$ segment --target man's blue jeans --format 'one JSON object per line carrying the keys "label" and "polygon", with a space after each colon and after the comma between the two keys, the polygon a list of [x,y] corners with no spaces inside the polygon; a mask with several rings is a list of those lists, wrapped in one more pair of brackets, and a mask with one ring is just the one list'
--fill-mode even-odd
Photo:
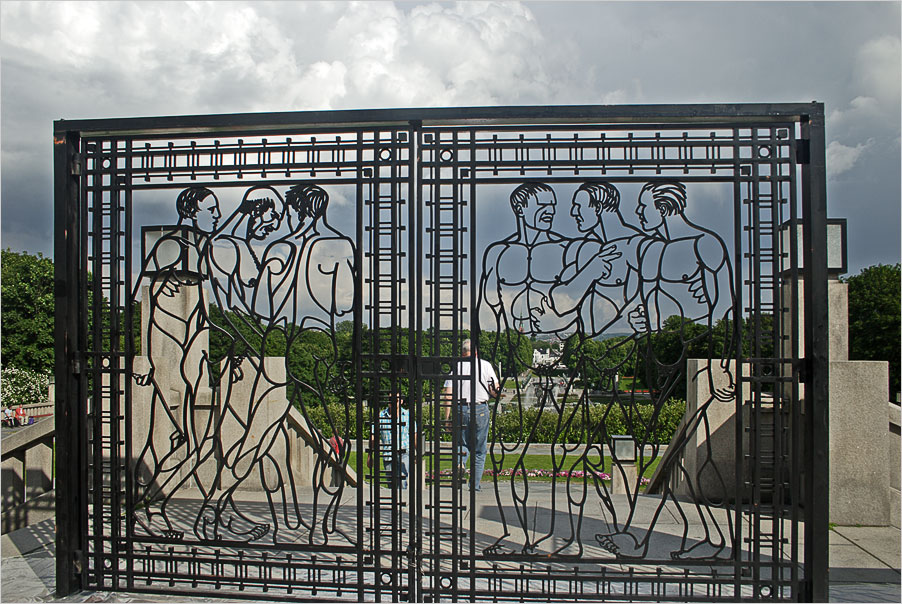
{"label": "man's blue jeans", "polygon": [[[480,484],[484,471],[487,440],[489,428],[489,410],[486,402],[473,404],[461,404],[459,408],[461,415],[460,463],[465,466],[471,452],[474,458],[471,470],[471,488],[480,491]],[[471,429],[471,418],[473,425]]]}
{"label": "man's blue jeans", "polygon": [[393,471],[394,462],[387,456],[383,459],[383,463],[386,474],[390,477],[390,481],[392,485],[400,484],[401,489],[407,489],[407,481],[409,470],[409,453],[400,454],[400,461],[397,476]]}

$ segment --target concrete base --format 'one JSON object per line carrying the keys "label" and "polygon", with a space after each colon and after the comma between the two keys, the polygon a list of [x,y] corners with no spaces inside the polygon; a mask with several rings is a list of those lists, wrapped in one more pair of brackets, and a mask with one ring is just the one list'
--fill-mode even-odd
{"label": "concrete base", "polygon": [[50,491],[12,507],[4,507],[2,518],[2,533],[4,534],[24,528],[32,524],[55,518],[55,491]]}
{"label": "concrete base", "polygon": [[612,478],[611,493],[617,495],[631,495],[637,483],[637,469],[635,463],[622,463],[615,466],[612,470]]}
{"label": "concrete base", "polygon": [[899,492],[902,488],[902,406],[891,402],[888,404],[889,416],[889,438],[890,442],[889,469],[890,524],[895,527],[900,527],[900,515],[902,515],[902,497]]}
{"label": "concrete base", "polygon": [[[730,375],[736,376],[735,362],[729,363],[729,373],[721,368],[717,361],[708,381],[708,359],[687,359],[687,406],[683,421],[675,435],[679,435],[687,422],[681,465],[684,471],[671,473],[669,477],[658,476],[665,470],[663,461],[658,467],[649,487],[659,493],[658,480],[669,480],[674,493],[679,497],[690,498],[701,494],[710,501],[730,501],[736,489],[735,465],[736,461],[736,400],[726,401],[716,400],[711,392],[711,384],[717,391],[729,387]],[[744,391],[738,395],[744,397]]]}
{"label": "concrete base", "polygon": [[890,523],[889,464],[890,446],[886,406],[888,367],[886,362],[864,361],[830,361],[830,394],[830,461],[829,521],[842,525],[886,526]]}

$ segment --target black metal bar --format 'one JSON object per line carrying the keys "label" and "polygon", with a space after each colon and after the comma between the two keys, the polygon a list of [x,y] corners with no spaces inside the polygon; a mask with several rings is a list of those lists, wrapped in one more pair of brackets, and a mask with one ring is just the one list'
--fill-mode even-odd
{"label": "black metal bar", "polygon": [[83,446],[79,406],[81,398],[79,367],[79,335],[80,299],[78,295],[80,247],[80,200],[81,166],[76,158],[81,139],[77,133],[57,129],[54,139],[54,186],[55,206],[54,210],[55,300],[55,390],[56,444],[61,454],[56,457],[57,467],[55,489],[55,499],[57,519],[56,544],[56,593],[62,597],[82,588],[82,567],[81,552],[85,552],[84,535],[81,524],[82,508],[85,504],[83,497],[82,465],[84,461],[79,453]]}
{"label": "black metal bar", "polygon": [[[130,186],[125,187],[125,215],[124,220],[125,262],[124,320],[125,330],[125,376],[132,376],[134,369],[134,359],[137,349],[133,327],[135,300],[133,288],[129,287],[133,268],[132,257],[130,246],[133,234],[133,205],[132,190]],[[126,589],[133,589],[135,585],[134,578],[134,529],[129,519],[133,518],[135,510],[133,473],[129,469],[133,467],[132,414],[127,412],[123,414],[124,424],[124,469],[125,495],[124,499],[125,513],[125,528]],[[132,183],[132,140],[126,143],[126,183]],[[131,379],[124,379],[124,401],[131,401],[133,391]]]}
{"label": "black metal bar", "polygon": [[[74,308],[88,303],[88,270],[91,274],[92,305],[76,313],[76,319],[93,320],[89,368],[94,395],[89,400],[91,415],[79,414],[76,421],[91,421],[91,431],[80,426],[78,434],[91,443],[90,465],[80,471],[93,499],[91,526],[85,520],[79,537],[92,543],[78,550],[90,556],[91,585],[134,589],[139,582],[183,590],[186,585],[236,586],[248,593],[258,589],[275,596],[300,597],[304,589],[312,589],[311,596],[337,589],[346,582],[360,599],[385,597],[415,599],[520,597],[527,598],[588,597],[593,579],[605,598],[654,599],[729,599],[733,596],[756,599],[785,599],[789,588],[793,597],[800,597],[792,564],[797,562],[794,548],[787,562],[782,550],[783,521],[792,516],[794,531],[800,504],[791,492],[789,511],[782,505],[784,457],[812,483],[805,485],[806,515],[811,511],[813,493],[826,484],[814,466],[817,455],[798,456],[800,435],[794,431],[784,452],[783,397],[776,392],[791,378],[769,373],[768,366],[786,362],[786,353],[768,355],[767,347],[780,338],[782,322],[775,320],[773,329],[766,328],[765,317],[777,308],[775,296],[779,288],[776,226],[781,222],[784,187],[788,187],[792,214],[796,155],[793,139],[785,137],[777,128],[792,127],[802,120],[809,151],[803,159],[816,166],[803,173],[804,218],[816,217],[823,195],[823,182],[811,184],[812,170],[819,179],[818,154],[823,155],[822,129],[820,143],[809,134],[809,105],[690,106],[486,108],[427,110],[402,110],[198,117],[121,120],[94,120],[56,124],[60,133],[76,124],[90,127],[90,169],[80,186],[87,187],[79,212],[92,233],[82,230],[76,251],[91,258],[63,275],[79,292],[76,301],[65,300]],[[643,565],[658,566],[657,575],[639,572],[631,565],[628,573],[595,575],[580,568],[565,587],[551,575],[566,558],[559,551],[539,558],[526,550],[555,543],[561,529],[583,526],[584,496],[568,490],[580,482],[570,476],[561,481],[556,473],[579,467],[589,477],[589,449],[580,463],[570,466],[580,450],[572,449],[554,457],[550,515],[558,521],[543,537],[526,517],[527,480],[523,477],[521,490],[496,497],[506,533],[490,553],[477,530],[475,492],[462,493],[457,453],[461,438],[462,412],[470,413],[468,427],[473,438],[475,405],[459,406],[463,387],[475,391],[476,373],[452,378],[451,450],[442,448],[442,373],[431,366],[433,360],[421,358],[425,350],[452,373],[460,361],[460,342],[467,327],[474,347],[478,347],[485,326],[480,324],[478,313],[483,285],[478,272],[487,260],[477,248],[484,237],[522,255],[509,254],[505,270],[527,269],[525,274],[498,275],[501,264],[494,265],[497,281],[507,289],[508,302],[523,293],[517,316],[512,301],[502,321],[499,307],[485,308],[497,314],[499,332],[523,324],[524,308],[529,321],[551,279],[562,280],[560,269],[549,272],[529,258],[555,261],[558,247],[565,267],[564,249],[576,253],[581,262],[571,266],[584,266],[586,259],[579,256],[582,245],[607,245],[601,210],[595,209],[598,231],[583,230],[581,221],[563,227],[563,235],[548,228],[541,233],[551,245],[539,249],[534,240],[519,240],[520,218],[509,216],[507,225],[478,225],[477,197],[484,202],[505,196],[489,190],[512,192],[522,184],[546,184],[568,193],[585,184],[599,185],[599,180],[633,194],[641,185],[666,184],[679,194],[696,183],[723,183],[733,187],[733,253],[722,239],[719,243],[726,255],[726,264],[707,265],[702,255],[697,257],[703,275],[724,276],[718,266],[735,267],[729,295],[733,311],[732,335],[735,348],[729,356],[735,362],[736,392],[749,392],[749,403],[740,399],[732,403],[736,416],[735,508],[724,510],[733,540],[724,543],[731,551],[678,561],[686,569],[687,577],[672,585],[662,574],[677,560],[650,558],[647,553],[632,557]],[[252,189],[268,188],[276,198],[282,195],[273,188],[315,181],[326,188],[353,185],[357,198],[355,234],[353,319],[354,327],[351,365],[355,371],[357,470],[359,480],[371,473],[370,488],[359,482],[356,492],[356,523],[347,536],[347,546],[312,540],[308,544],[284,545],[274,539],[268,544],[256,534],[248,543],[199,535],[197,540],[187,539],[177,532],[134,534],[133,524],[138,505],[131,500],[133,477],[130,404],[134,387],[127,379],[123,392],[119,391],[123,373],[129,377],[135,352],[131,334],[132,288],[123,289],[120,282],[132,279],[131,259],[133,204],[148,191],[209,187],[232,192],[237,186]],[[379,403],[400,391],[407,382],[410,399],[410,417],[425,434],[424,420],[433,424],[432,449],[429,454],[433,476],[430,499],[419,489],[426,451],[407,451],[413,458],[409,494],[392,481],[390,497],[381,495],[381,482],[391,475],[380,470],[380,452],[397,456],[401,453],[400,424],[386,427],[394,437],[390,446],[375,439],[372,453],[378,462],[371,472],[364,467],[363,456],[368,446],[363,436],[369,411],[372,428],[377,432]],[[605,538],[638,537],[630,532],[637,492],[627,498],[630,507],[629,519],[614,520],[616,533],[595,535],[588,545],[604,547],[614,558],[585,555],[578,527],[573,545],[579,547],[578,565],[630,564],[619,559],[618,549],[632,546],[626,541],[615,544]],[[673,393],[679,373],[663,376],[664,363],[641,352],[627,358],[635,365],[642,359],[648,382],[662,390],[650,399],[657,405],[650,421],[656,423],[662,402]],[[607,410],[622,414],[627,423],[640,422],[635,385],[628,395],[613,393],[616,402]],[[261,245],[254,249],[248,225],[247,234],[232,231],[234,243],[246,246],[254,261],[243,275],[264,277]],[[805,594],[814,594],[812,564],[825,567],[825,558],[816,559],[815,537],[806,543]],[[713,400],[698,404],[698,415],[687,419],[687,440],[708,429],[706,410]],[[680,318],[706,322],[709,333],[714,325],[716,300],[708,298],[707,319],[684,313],[682,304],[674,298]],[[566,198],[532,202],[558,204],[558,222],[580,211],[575,192],[568,212]],[[805,380],[827,380],[811,363],[817,361],[817,342],[810,337],[806,342],[816,353],[803,355],[809,364]],[[590,399],[585,393],[578,400],[580,414],[567,414],[568,422],[579,416],[587,426],[594,421],[589,408]],[[270,553],[310,552],[309,563],[281,563]],[[186,555],[189,549],[217,547],[216,559],[205,563]],[[642,275],[648,289],[642,295],[664,286],[661,268]],[[625,291],[623,306],[611,289],[593,292],[612,303],[618,313],[628,311]],[[620,216],[629,236],[651,244],[652,229],[629,227]],[[676,281],[699,299],[701,283],[687,273]],[[263,352],[243,365],[247,374],[262,378]],[[606,269],[595,266],[590,288],[617,287],[601,275]],[[423,417],[426,379],[432,382],[433,417]],[[348,565],[331,563],[322,557],[352,551],[357,555]],[[611,504],[607,487],[596,479],[595,485],[602,511]],[[768,420],[765,397],[769,388],[775,388],[774,420]],[[544,388],[540,404],[550,402],[551,377],[537,373]],[[157,449],[154,442],[150,451],[164,462],[178,445]],[[546,332],[569,338],[568,333],[531,326],[523,338]],[[450,483],[440,475],[442,458],[453,459]],[[687,222],[691,237],[720,236]],[[259,317],[266,338],[277,322],[274,317]],[[641,210],[634,198],[623,199],[623,214]],[[123,426],[125,430],[126,474],[121,476],[121,442]],[[679,450],[661,464],[677,473]],[[527,440],[536,434],[538,424],[521,427],[521,438]],[[809,239],[804,244],[807,255],[819,253],[819,241]],[[809,447],[817,447],[817,425],[808,425]],[[57,231],[59,248],[61,187],[57,179]],[[629,278],[642,266],[638,256],[626,273],[615,276]],[[221,310],[241,311],[253,319],[256,309],[225,306]],[[672,475],[663,499],[670,498],[679,478]],[[335,325],[335,316],[316,329],[321,336]],[[285,140],[255,138],[266,133],[286,133]],[[501,242],[500,237],[516,221],[518,231]],[[655,245],[665,248],[670,244],[668,237],[659,233]],[[125,481],[124,519],[120,511],[121,480]],[[557,424],[554,440],[563,443],[562,418]],[[677,555],[693,550],[685,535]],[[797,412],[797,388],[789,395],[792,412]],[[719,547],[712,532],[700,545]],[[818,402],[818,388],[810,388],[809,406]],[[711,527],[703,517],[704,526],[725,537],[716,520]],[[501,501],[513,495],[515,507],[504,510]],[[589,365],[581,356],[574,367],[589,372]],[[633,324],[636,348],[645,336]],[[750,458],[743,460],[743,441],[748,438]],[[686,358],[689,341],[682,336],[682,362]],[[315,486],[314,501],[324,493],[323,482]],[[241,134],[247,138],[232,142],[218,139]],[[541,314],[552,309],[549,291]],[[124,350],[119,349],[121,330],[126,329]],[[466,522],[461,515],[468,502],[471,513]],[[806,536],[818,526],[808,518]],[[278,525],[273,502],[269,500],[274,526]],[[253,278],[246,287],[259,288],[261,281]],[[574,329],[584,329],[583,318],[577,318]],[[124,195],[124,224],[118,224]],[[237,548],[238,558],[229,558],[229,548]],[[744,338],[751,345],[748,354],[742,351]],[[140,543],[148,548],[145,556],[135,547]],[[809,281],[815,278],[809,263],[806,275]],[[300,254],[302,249],[298,243],[287,246]],[[622,580],[622,593],[610,582]],[[721,360],[710,356],[708,369]],[[575,225],[585,235],[570,235]],[[73,399],[81,406],[88,399],[83,396]],[[750,411],[748,423],[741,417],[746,408]],[[679,597],[667,589],[679,585]],[[818,110],[822,128],[823,107],[814,106]],[[491,488],[502,488],[496,476]],[[675,443],[675,450],[687,444],[685,440]],[[564,485],[568,499],[557,492]],[[531,533],[523,545],[516,540]],[[808,315],[818,309],[808,303]],[[570,392],[571,375],[563,396]],[[650,298],[644,297],[637,302],[645,305]],[[707,501],[698,511],[706,514]],[[179,229],[200,228],[180,224]],[[425,127],[415,117],[425,117]],[[806,331],[818,322],[806,323]],[[289,216],[287,203],[282,216]],[[512,207],[516,216],[523,209]],[[356,531],[356,544],[349,536]],[[197,566],[210,563],[210,570]],[[79,332],[79,323],[69,331]],[[74,381],[86,384],[84,376]],[[306,385],[309,391],[321,385]],[[337,498],[330,505],[341,506]],[[141,136],[121,136],[128,132]],[[607,371],[609,365],[597,365]]]}
{"label": "black metal bar", "polygon": [[[469,209],[469,234],[468,249],[469,261],[468,280],[470,288],[469,306],[467,312],[469,319],[471,343],[471,354],[474,364],[471,369],[471,383],[470,390],[473,395],[470,406],[471,414],[471,434],[475,434],[475,391],[475,384],[480,361],[476,355],[486,353],[479,350],[480,336],[480,326],[477,303],[479,281],[477,255],[477,226],[476,211],[477,203],[476,186],[473,180],[476,153],[474,148],[475,132],[470,131],[470,160],[468,168],[469,178],[461,176],[459,187],[461,191],[466,190]],[[471,480],[471,498],[468,557],[471,592],[471,601],[475,601],[477,581],[476,571],[477,563],[476,490],[480,485]],[[471,450],[471,476],[475,465],[475,455]],[[485,404],[490,405],[491,400],[487,400]],[[471,444],[476,438],[471,437]]]}
{"label": "black metal bar", "polygon": [[90,397],[85,414],[91,425],[88,442],[90,449],[88,460],[90,476],[86,477],[89,481],[88,498],[90,525],[92,533],[88,580],[93,585],[100,587],[106,586],[103,561],[105,528],[110,520],[104,513],[103,500],[104,476],[103,467],[104,453],[102,436],[104,429],[101,411],[104,399],[103,384],[102,355],[104,342],[103,333],[103,304],[104,300],[103,275],[104,271],[103,254],[103,215],[104,193],[100,188],[104,178],[101,167],[103,160],[103,146],[96,144],[88,156],[92,163],[90,190],[88,196],[90,203],[88,224],[89,238],[88,264],[90,271],[89,285],[91,293],[90,307],[88,311],[90,339],[86,361],[87,375],[90,379]]}
{"label": "black metal bar", "polygon": [[[795,153],[791,151],[790,173],[793,178],[790,188],[789,223],[789,250],[783,250],[782,258],[788,258],[788,271],[783,271],[783,288],[789,287],[788,316],[785,302],[779,321],[782,327],[781,334],[790,331],[788,343],[784,341],[781,347],[781,357],[795,360],[801,358],[799,336],[799,279],[800,269],[798,265],[799,251],[798,231],[795,227],[798,219],[798,167],[795,161]],[[802,427],[802,407],[800,403],[799,370],[797,363],[784,364],[791,377],[789,392],[791,408],[791,476],[806,476],[811,471],[807,464],[803,464],[805,448],[803,436],[808,432]],[[797,484],[801,481],[790,480],[790,495],[792,503],[791,516],[792,529],[790,538],[791,560],[798,560],[799,549],[798,540],[801,517],[800,510],[806,485]],[[799,566],[794,564],[791,571],[792,591],[793,598],[800,599],[804,594],[799,574]],[[797,141],[797,135],[795,127],[790,133],[794,148]]]}
{"label": "black metal bar", "polygon": [[[369,447],[369,443],[364,441],[364,412],[365,414],[363,379],[364,358],[363,349],[363,315],[364,311],[363,298],[366,285],[364,273],[364,251],[365,247],[364,212],[365,187],[363,179],[358,179],[355,188],[356,197],[355,252],[355,265],[357,269],[355,285],[353,319],[354,323],[353,348],[353,364],[355,371],[355,391],[357,448],[356,467],[357,476],[362,477],[366,475],[364,447]],[[365,529],[363,520],[365,516],[365,486],[361,478],[358,482],[356,493],[357,516],[356,533],[358,549],[356,558],[357,580],[357,600],[362,602],[366,593],[364,577],[364,570],[366,562]],[[358,173],[363,174],[362,157],[362,136],[358,135],[357,144]]]}
{"label": "black metal bar", "polygon": [[[742,560],[743,502],[746,491],[745,484],[746,477],[743,445],[745,441],[744,401],[741,396],[742,375],[744,370],[743,363],[743,346],[741,323],[741,301],[737,301],[733,308],[733,336],[735,344],[734,358],[736,365],[736,382],[740,395],[734,403],[735,413],[734,451],[735,461],[734,495],[735,507],[733,516],[736,529],[732,545],[734,553],[734,588],[738,593],[742,580]],[[733,184],[733,218],[734,240],[734,291],[741,292],[743,288],[742,245],[742,185],[737,179]],[[737,143],[734,149],[735,175],[740,174],[740,155]],[[734,128],[734,140],[739,138],[739,130]]]}
{"label": "black metal bar", "polygon": [[416,440],[411,440],[409,456],[412,462],[410,466],[409,527],[409,538],[407,562],[408,580],[407,600],[415,602],[422,600],[422,546],[424,499],[423,462],[425,448],[424,437],[422,385],[418,360],[422,353],[422,309],[418,301],[422,299],[420,276],[422,272],[421,226],[419,219],[422,213],[422,201],[420,196],[418,167],[420,163],[418,144],[419,125],[411,121],[407,135],[408,160],[406,166],[408,178],[407,196],[408,202],[408,323],[409,327],[407,361],[410,368],[408,382],[408,400],[409,416],[416,427]]}
{"label": "black metal bar", "polygon": [[805,317],[804,321],[806,370],[805,387],[808,458],[811,465],[806,496],[805,553],[806,577],[810,591],[807,595],[811,601],[825,601],[828,595],[829,455],[829,331],[827,277],[827,226],[824,109],[821,103],[812,103],[807,114],[807,121],[802,121],[802,138],[809,141],[810,163],[802,165],[802,192],[804,299]]}
{"label": "black metal bar", "polygon": [[810,104],[765,104],[627,105],[623,106],[591,105],[517,107],[476,107],[462,108],[353,110],[230,114],[108,119],[62,120],[55,122],[55,132],[64,130],[79,131],[86,135],[96,136],[106,133],[132,134],[157,133],[161,134],[192,133],[197,135],[225,133],[252,128],[260,130],[311,127],[321,128],[367,126],[375,123],[405,125],[411,120],[420,120],[426,126],[436,123],[447,125],[477,122],[487,125],[542,121],[574,123],[610,120],[628,123],[656,120],[686,123],[718,121],[779,121],[796,120],[810,110]]}

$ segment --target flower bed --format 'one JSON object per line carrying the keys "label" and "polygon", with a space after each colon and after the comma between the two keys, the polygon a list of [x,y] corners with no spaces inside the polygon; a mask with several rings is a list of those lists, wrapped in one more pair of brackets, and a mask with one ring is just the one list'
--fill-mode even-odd
{"label": "flower bed", "polygon": [[[611,475],[605,472],[565,471],[557,471],[541,469],[527,470],[515,470],[509,468],[500,470],[496,473],[491,469],[486,469],[483,476],[487,477],[498,476],[498,477],[517,476],[521,476],[543,478],[581,478],[590,477],[594,474],[595,477],[604,481],[611,481]],[[446,469],[439,472],[440,476],[452,476],[452,469]],[[651,479],[644,477],[639,481],[642,486],[649,484]],[[432,480],[435,474],[427,471],[426,476],[427,480]],[[462,472],[464,476],[469,476],[469,469],[465,468]]]}

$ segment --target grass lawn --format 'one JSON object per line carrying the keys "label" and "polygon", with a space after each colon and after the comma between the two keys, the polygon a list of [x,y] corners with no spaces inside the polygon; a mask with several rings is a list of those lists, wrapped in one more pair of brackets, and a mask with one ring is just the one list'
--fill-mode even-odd
{"label": "grass lawn", "polygon": [[[571,452],[563,459],[558,455],[557,462],[557,469],[551,455],[537,454],[528,454],[524,457],[523,466],[526,470],[562,471],[569,470],[583,470],[582,465],[573,467],[576,462],[576,456]],[[503,460],[496,456],[496,462],[501,462],[498,467],[500,471],[513,469],[514,465],[519,460],[519,455],[506,454]],[[650,462],[643,473],[643,478],[651,478],[660,460],[659,456]],[[611,456],[605,456],[604,461],[603,472],[611,473],[612,461]],[[349,466],[356,469],[356,453],[352,451],[350,455]],[[486,459],[486,470],[495,469],[490,453]],[[448,470],[452,467],[450,461],[442,461],[441,470]],[[551,477],[538,476],[530,478],[539,481],[552,481]],[[491,480],[491,476],[487,474],[483,477],[483,481]],[[431,473],[432,469],[427,465],[426,471]],[[597,457],[592,461],[597,463]]]}

